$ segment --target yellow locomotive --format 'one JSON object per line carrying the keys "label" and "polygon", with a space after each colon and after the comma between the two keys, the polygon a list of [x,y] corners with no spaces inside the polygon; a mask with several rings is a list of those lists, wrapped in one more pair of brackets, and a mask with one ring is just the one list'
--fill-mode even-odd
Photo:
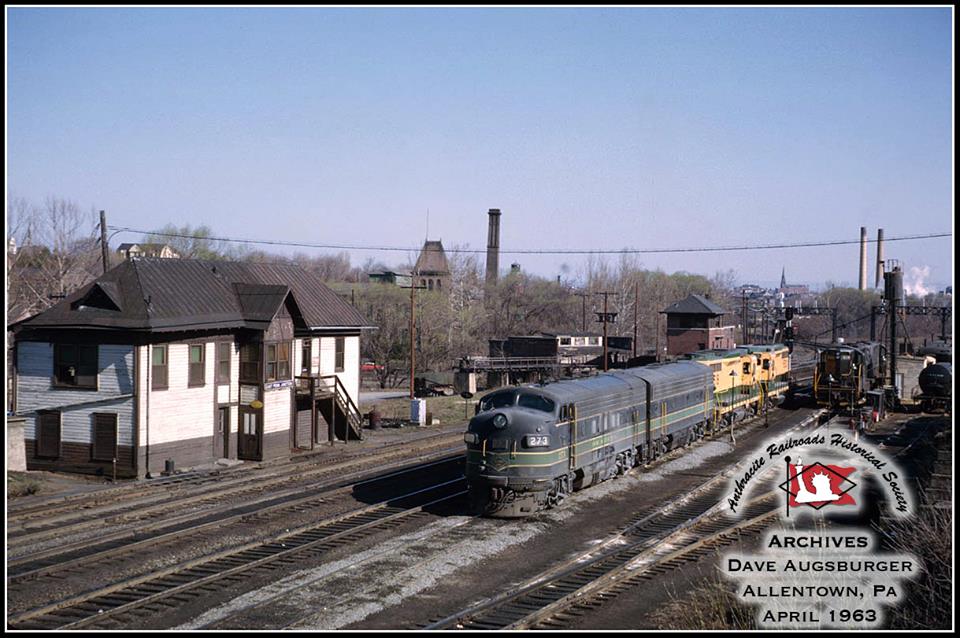
{"label": "yellow locomotive", "polygon": [[689,354],[684,357],[710,367],[713,375],[715,398],[715,423],[731,423],[745,418],[750,414],[758,414],[765,405],[772,406],[782,402],[789,385],[790,361],[788,348],[780,344],[770,345],[750,345],[728,350],[709,350]]}

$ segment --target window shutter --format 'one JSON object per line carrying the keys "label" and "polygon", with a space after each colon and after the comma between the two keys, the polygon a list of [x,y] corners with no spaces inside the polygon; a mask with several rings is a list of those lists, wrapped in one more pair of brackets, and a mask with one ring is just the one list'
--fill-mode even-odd
{"label": "window shutter", "polygon": [[232,343],[228,342],[217,342],[217,384],[230,384],[230,370],[232,350]]}
{"label": "window shutter", "polygon": [[116,458],[117,452],[117,435],[118,415],[114,413],[94,413],[94,428],[92,440],[92,460],[111,461]]}
{"label": "window shutter", "polygon": [[37,416],[37,432],[36,455],[39,457],[56,459],[60,457],[61,427],[61,413],[58,411],[50,411],[48,412],[40,412]]}
{"label": "window shutter", "polygon": [[151,389],[166,389],[168,386],[168,362],[167,358],[168,352],[166,345],[153,346],[152,352],[151,371],[152,378],[151,383]]}
{"label": "window shutter", "polygon": [[335,337],[335,371],[340,372],[344,371],[345,337]]}

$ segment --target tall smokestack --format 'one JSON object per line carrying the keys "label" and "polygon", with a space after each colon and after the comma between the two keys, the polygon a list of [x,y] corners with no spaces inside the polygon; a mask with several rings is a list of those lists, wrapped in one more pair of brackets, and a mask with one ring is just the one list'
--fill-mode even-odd
{"label": "tall smokestack", "polygon": [[877,242],[877,260],[876,265],[875,288],[879,289],[883,283],[883,244],[884,232],[882,228],[878,229]]}
{"label": "tall smokestack", "polygon": [[486,283],[494,283],[498,280],[499,257],[499,237],[500,219],[501,211],[498,209],[489,209],[488,214],[489,221],[488,230],[487,258],[486,267]]}
{"label": "tall smokestack", "polygon": [[859,290],[866,290],[867,268],[867,257],[866,253],[867,237],[867,231],[866,227],[861,227],[860,231],[860,263]]}

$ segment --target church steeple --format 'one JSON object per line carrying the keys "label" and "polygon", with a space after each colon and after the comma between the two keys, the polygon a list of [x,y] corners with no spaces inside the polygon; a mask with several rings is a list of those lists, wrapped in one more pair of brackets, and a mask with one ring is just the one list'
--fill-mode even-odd
{"label": "church steeple", "polygon": [[785,270],[785,266],[782,271],[780,286],[781,289],[786,287]]}

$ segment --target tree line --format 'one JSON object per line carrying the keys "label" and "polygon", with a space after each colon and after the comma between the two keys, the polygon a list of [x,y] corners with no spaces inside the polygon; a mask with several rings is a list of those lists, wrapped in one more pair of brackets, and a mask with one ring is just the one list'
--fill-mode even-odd
{"label": "tree line", "polygon": [[[618,313],[615,322],[607,325],[608,335],[633,337],[636,317],[637,353],[650,355],[665,344],[665,321],[659,311],[693,293],[705,296],[727,311],[724,324],[739,325],[742,299],[736,292],[736,274],[730,270],[710,277],[684,272],[669,273],[645,267],[636,255],[624,254],[615,259],[590,255],[574,273],[564,266],[561,276],[550,278],[515,270],[487,285],[479,254],[454,250],[449,251],[450,284],[442,291],[418,290],[415,295],[417,331],[410,335],[410,290],[393,285],[368,282],[367,274],[376,270],[410,271],[414,260],[392,267],[371,259],[356,267],[347,253],[311,255],[302,252],[287,256],[216,239],[211,227],[168,224],[144,236],[140,242],[167,244],[184,258],[296,264],[316,274],[349,302],[354,304],[376,329],[363,335],[361,357],[377,364],[376,373],[382,388],[408,383],[411,338],[416,352],[417,372],[450,370],[460,357],[487,354],[489,339],[539,333],[603,332],[595,312],[602,310],[602,292],[608,292],[609,312]],[[16,197],[8,201],[8,238],[17,244],[8,244],[8,323],[36,314],[102,274],[97,211],[66,199],[50,197],[38,204]],[[869,308],[880,303],[879,293],[830,285],[814,299],[818,305],[836,308],[840,335],[850,340],[869,338]],[[795,321],[797,340],[828,341],[831,329],[830,317],[821,316]],[[911,317],[911,329],[917,337],[940,332],[936,317]],[[931,295],[924,299],[908,296],[907,303],[933,305],[944,301]]]}

